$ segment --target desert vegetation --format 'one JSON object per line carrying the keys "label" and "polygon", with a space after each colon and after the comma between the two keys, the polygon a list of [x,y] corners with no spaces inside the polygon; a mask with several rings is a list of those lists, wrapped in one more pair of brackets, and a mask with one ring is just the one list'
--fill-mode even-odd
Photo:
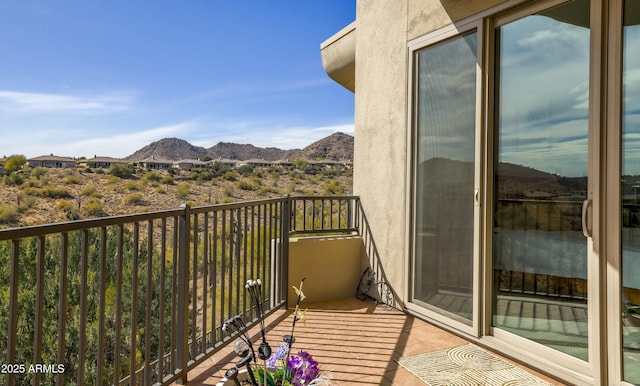
{"label": "desert vegetation", "polygon": [[196,206],[278,197],[285,195],[347,195],[352,189],[352,175],[350,169],[319,167],[304,160],[297,160],[292,167],[253,168],[247,165],[234,169],[215,163],[212,168],[185,170],[149,170],[130,164],[114,164],[110,169],[90,168],[56,168],[28,167],[25,156],[10,156],[4,166],[7,173],[0,184],[0,228],[17,227],[91,218],[176,208],[184,203]]}

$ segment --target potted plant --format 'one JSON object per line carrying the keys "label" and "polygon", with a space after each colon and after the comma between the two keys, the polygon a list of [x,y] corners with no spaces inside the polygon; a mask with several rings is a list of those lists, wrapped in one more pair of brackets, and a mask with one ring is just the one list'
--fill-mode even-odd
{"label": "potted plant", "polygon": [[[302,351],[292,354],[292,348],[295,341],[294,334],[296,322],[304,319],[304,312],[299,309],[300,304],[305,298],[302,288],[305,278],[300,281],[300,288],[293,287],[297,295],[291,334],[283,336],[283,342],[273,354],[266,338],[264,327],[264,311],[262,307],[261,283],[259,279],[247,281],[245,287],[248,292],[257,312],[261,335],[261,341],[256,354],[253,345],[240,315],[236,315],[225,322],[221,328],[225,331],[237,334],[238,338],[234,344],[234,350],[241,358],[234,366],[227,370],[224,378],[216,386],[237,386],[246,385],[269,386],[298,386],[329,385],[329,379],[319,368],[318,362],[308,352]],[[261,360],[263,364],[258,364],[256,360]]]}

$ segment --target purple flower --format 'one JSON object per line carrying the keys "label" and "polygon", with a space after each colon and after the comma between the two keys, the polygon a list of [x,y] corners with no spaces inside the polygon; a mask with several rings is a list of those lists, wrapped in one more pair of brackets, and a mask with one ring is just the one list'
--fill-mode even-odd
{"label": "purple flower", "polygon": [[313,380],[320,376],[320,371],[318,367],[318,362],[316,362],[308,352],[301,351],[295,356],[290,356],[287,365],[287,369],[291,376],[289,380],[294,386],[301,386],[308,385]]}
{"label": "purple flower", "polygon": [[285,343],[286,344],[281,344],[278,348],[271,356],[267,361],[267,367],[272,368],[274,368],[280,366],[279,362],[283,360],[286,356],[288,351],[289,346]]}

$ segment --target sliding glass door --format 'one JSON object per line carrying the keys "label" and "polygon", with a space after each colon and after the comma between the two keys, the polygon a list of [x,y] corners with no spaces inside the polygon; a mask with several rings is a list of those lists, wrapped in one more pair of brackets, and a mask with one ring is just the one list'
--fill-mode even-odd
{"label": "sliding glass door", "polygon": [[640,384],[640,0],[547,0],[522,3],[465,25],[467,30],[434,31],[433,36],[410,43],[412,80],[411,97],[411,248],[408,309],[474,336],[504,352],[549,370],[580,384]]}
{"label": "sliding glass door", "polygon": [[415,55],[416,83],[415,98],[416,128],[414,170],[415,191],[413,277],[411,290],[413,302],[429,310],[471,327],[474,319],[474,291],[476,258],[474,258],[476,213],[475,201],[476,171],[476,89],[478,72],[477,51],[478,33],[473,31],[418,50]]}
{"label": "sliding glass door", "polygon": [[495,78],[495,127],[493,238],[493,291],[492,326],[586,361],[588,357],[587,239],[583,233],[583,206],[588,205],[589,109],[589,67],[590,59],[589,0],[575,0],[501,25],[496,29]]}
{"label": "sliding glass door", "polygon": [[622,78],[622,137],[621,206],[622,225],[621,232],[621,261],[621,327],[623,379],[631,383],[640,384],[640,1],[625,1],[623,14],[622,53],[623,59]]}

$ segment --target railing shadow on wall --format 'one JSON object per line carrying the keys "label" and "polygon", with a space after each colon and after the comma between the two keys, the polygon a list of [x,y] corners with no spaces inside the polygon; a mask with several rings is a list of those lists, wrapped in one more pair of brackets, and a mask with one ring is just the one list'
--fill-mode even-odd
{"label": "railing shadow on wall", "polygon": [[[390,308],[403,309],[404,307],[397,293],[389,283],[387,276],[386,276],[381,257],[375,242],[373,234],[364,210],[359,199],[355,200],[357,205],[356,222],[358,230],[358,234],[362,237],[364,249],[364,259],[366,260],[363,265],[363,276],[358,286],[362,285],[363,280],[369,280],[371,283],[371,288],[365,294],[371,297],[379,303],[384,304]],[[358,293],[358,288],[355,292]]]}
{"label": "railing shadow on wall", "polygon": [[[247,280],[261,277],[265,310],[274,311],[287,303],[288,237],[293,234],[354,234],[362,236],[369,264],[375,273],[379,299],[395,305],[396,294],[389,288],[369,226],[357,197],[291,197],[193,208],[186,206],[173,210],[0,230],[0,327],[0,355],[6,364],[16,364],[15,371],[4,375],[4,384],[76,384],[128,385],[169,384],[176,381],[186,382],[187,372],[231,341],[232,337],[220,328],[227,319],[239,314],[251,326],[257,318],[243,287]],[[52,371],[30,372],[29,364],[42,364]]]}

